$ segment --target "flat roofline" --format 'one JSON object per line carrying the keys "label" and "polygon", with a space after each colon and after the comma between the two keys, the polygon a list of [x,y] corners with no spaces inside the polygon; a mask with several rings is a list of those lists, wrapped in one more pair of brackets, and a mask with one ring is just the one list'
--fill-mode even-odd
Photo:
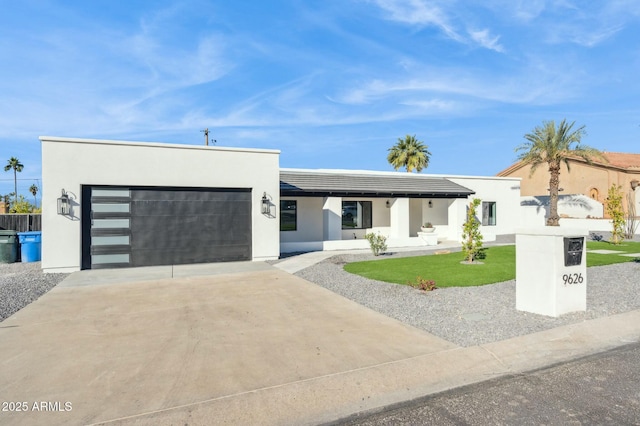
{"label": "flat roofline", "polygon": [[191,145],[170,143],[115,140],[92,139],[86,138],[73,138],[49,136],[40,136],[39,139],[42,142],[48,142],[71,143],[103,145],[129,146],[148,147],[154,147],[172,149],[190,149],[216,151],[241,152],[245,152],[269,154],[280,154],[281,150],[250,148],[224,147],[212,145]]}
{"label": "flat roofline", "polygon": [[438,178],[453,179],[457,178],[464,179],[483,179],[511,181],[520,181],[523,179],[519,177],[482,176],[466,175],[434,174],[422,174],[402,172],[388,171],[359,170],[337,169],[311,169],[289,168],[280,168],[280,172],[305,173],[330,174],[361,175],[371,175],[397,177],[430,178]]}

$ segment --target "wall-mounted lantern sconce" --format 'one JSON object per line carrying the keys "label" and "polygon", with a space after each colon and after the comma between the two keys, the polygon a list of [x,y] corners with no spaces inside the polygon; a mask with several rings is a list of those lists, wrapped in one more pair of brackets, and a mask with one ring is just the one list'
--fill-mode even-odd
{"label": "wall-mounted lantern sconce", "polygon": [[386,200],[386,208],[390,208],[391,204],[390,206],[390,201],[388,200]]}
{"label": "wall-mounted lantern sconce", "polygon": [[433,205],[432,200],[429,200],[428,205],[429,208],[433,208]]}
{"label": "wall-mounted lantern sconce", "polygon": [[262,214],[269,215],[271,210],[270,206],[270,202],[267,196],[266,192],[264,192],[262,198],[261,206],[261,210]]}
{"label": "wall-mounted lantern sconce", "polygon": [[57,199],[57,212],[59,215],[63,215],[67,216],[70,215],[71,211],[71,206],[70,199],[67,193],[63,188],[61,196]]}

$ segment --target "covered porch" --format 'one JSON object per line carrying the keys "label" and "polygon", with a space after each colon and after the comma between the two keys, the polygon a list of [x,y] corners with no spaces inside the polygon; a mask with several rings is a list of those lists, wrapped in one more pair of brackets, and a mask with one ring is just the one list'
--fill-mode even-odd
{"label": "covered porch", "polygon": [[[305,251],[351,249],[370,247],[364,236],[370,232],[379,233],[387,237],[387,247],[417,247],[435,245],[442,240],[459,240],[462,224],[466,216],[467,198],[475,192],[445,178],[395,173],[336,171],[318,171],[282,169],[280,173],[280,248],[282,253]],[[421,228],[428,221],[435,227],[434,232],[423,232]]]}

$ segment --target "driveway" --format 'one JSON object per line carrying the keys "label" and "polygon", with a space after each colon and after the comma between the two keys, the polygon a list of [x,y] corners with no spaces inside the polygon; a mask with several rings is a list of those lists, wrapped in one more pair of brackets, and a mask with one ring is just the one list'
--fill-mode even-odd
{"label": "driveway", "polygon": [[[260,424],[303,423],[331,420],[371,405],[367,398],[375,398],[372,389],[393,391],[413,384],[405,378],[400,384],[396,375],[399,367],[407,377],[415,367],[417,381],[426,374],[423,366],[433,363],[430,358],[445,359],[460,349],[456,345],[377,313],[297,277],[262,263],[251,262],[215,267],[215,271],[199,266],[177,269],[169,267],[138,269],[124,272],[94,271],[75,273],[57,287],[0,324],[0,424],[203,424]],[[376,405],[386,404],[389,400],[379,400]]]}

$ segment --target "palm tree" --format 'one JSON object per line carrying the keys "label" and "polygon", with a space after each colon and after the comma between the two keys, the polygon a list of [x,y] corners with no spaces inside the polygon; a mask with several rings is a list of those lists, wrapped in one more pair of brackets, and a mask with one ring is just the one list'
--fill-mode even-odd
{"label": "palm tree", "polygon": [[37,200],[36,195],[39,189],[37,185],[36,184],[32,184],[29,189],[29,190],[32,194],[34,197],[34,209],[37,208]]}
{"label": "palm tree", "polygon": [[585,134],[585,125],[573,130],[574,122],[568,124],[564,118],[556,128],[554,120],[544,122],[541,126],[535,127],[532,133],[528,133],[523,137],[528,141],[517,147],[515,152],[521,152],[518,156],[518,160],[531,165],[530,176],[534,173],[538,166],[544,163],[548,164],[548,169],[550,176],[549,184],[550,200],[550,213],[547,219],[547,226],[559,226],[559,219],[557,207],[559,187],[561,163],[565,164],[569,173],[570,169],[569,159],[580,157],[590,164],[593,157],[597,157],[603,160],[607,161],[601,152],[594,148],[581,144],[581,139]]}
{"label": "palm tree", "polygon": [[405,167],[407,172],[411,172],[415,169],[417,172],[421,172],[424,168],[428,167],[431,153],[428,151],[428,147],[422,142],[416,139],[416,136],[406,135],[405,139],[399,138],[397,143],[393,147],[388,150],[389,152],[387,159],[390,164],[397,170],[402,167]]}
{"label": "palm tree", "polygon": [[15,201],[16,203],[18,198],[17,189],[17,172],[21,172],[23,169],[24,165],[20,163],[19,159],[15,158],[16,157],[12,157],[8,160],[8,164],[3,168],[5,172],[13,169],[14,173],[14,187]]}

